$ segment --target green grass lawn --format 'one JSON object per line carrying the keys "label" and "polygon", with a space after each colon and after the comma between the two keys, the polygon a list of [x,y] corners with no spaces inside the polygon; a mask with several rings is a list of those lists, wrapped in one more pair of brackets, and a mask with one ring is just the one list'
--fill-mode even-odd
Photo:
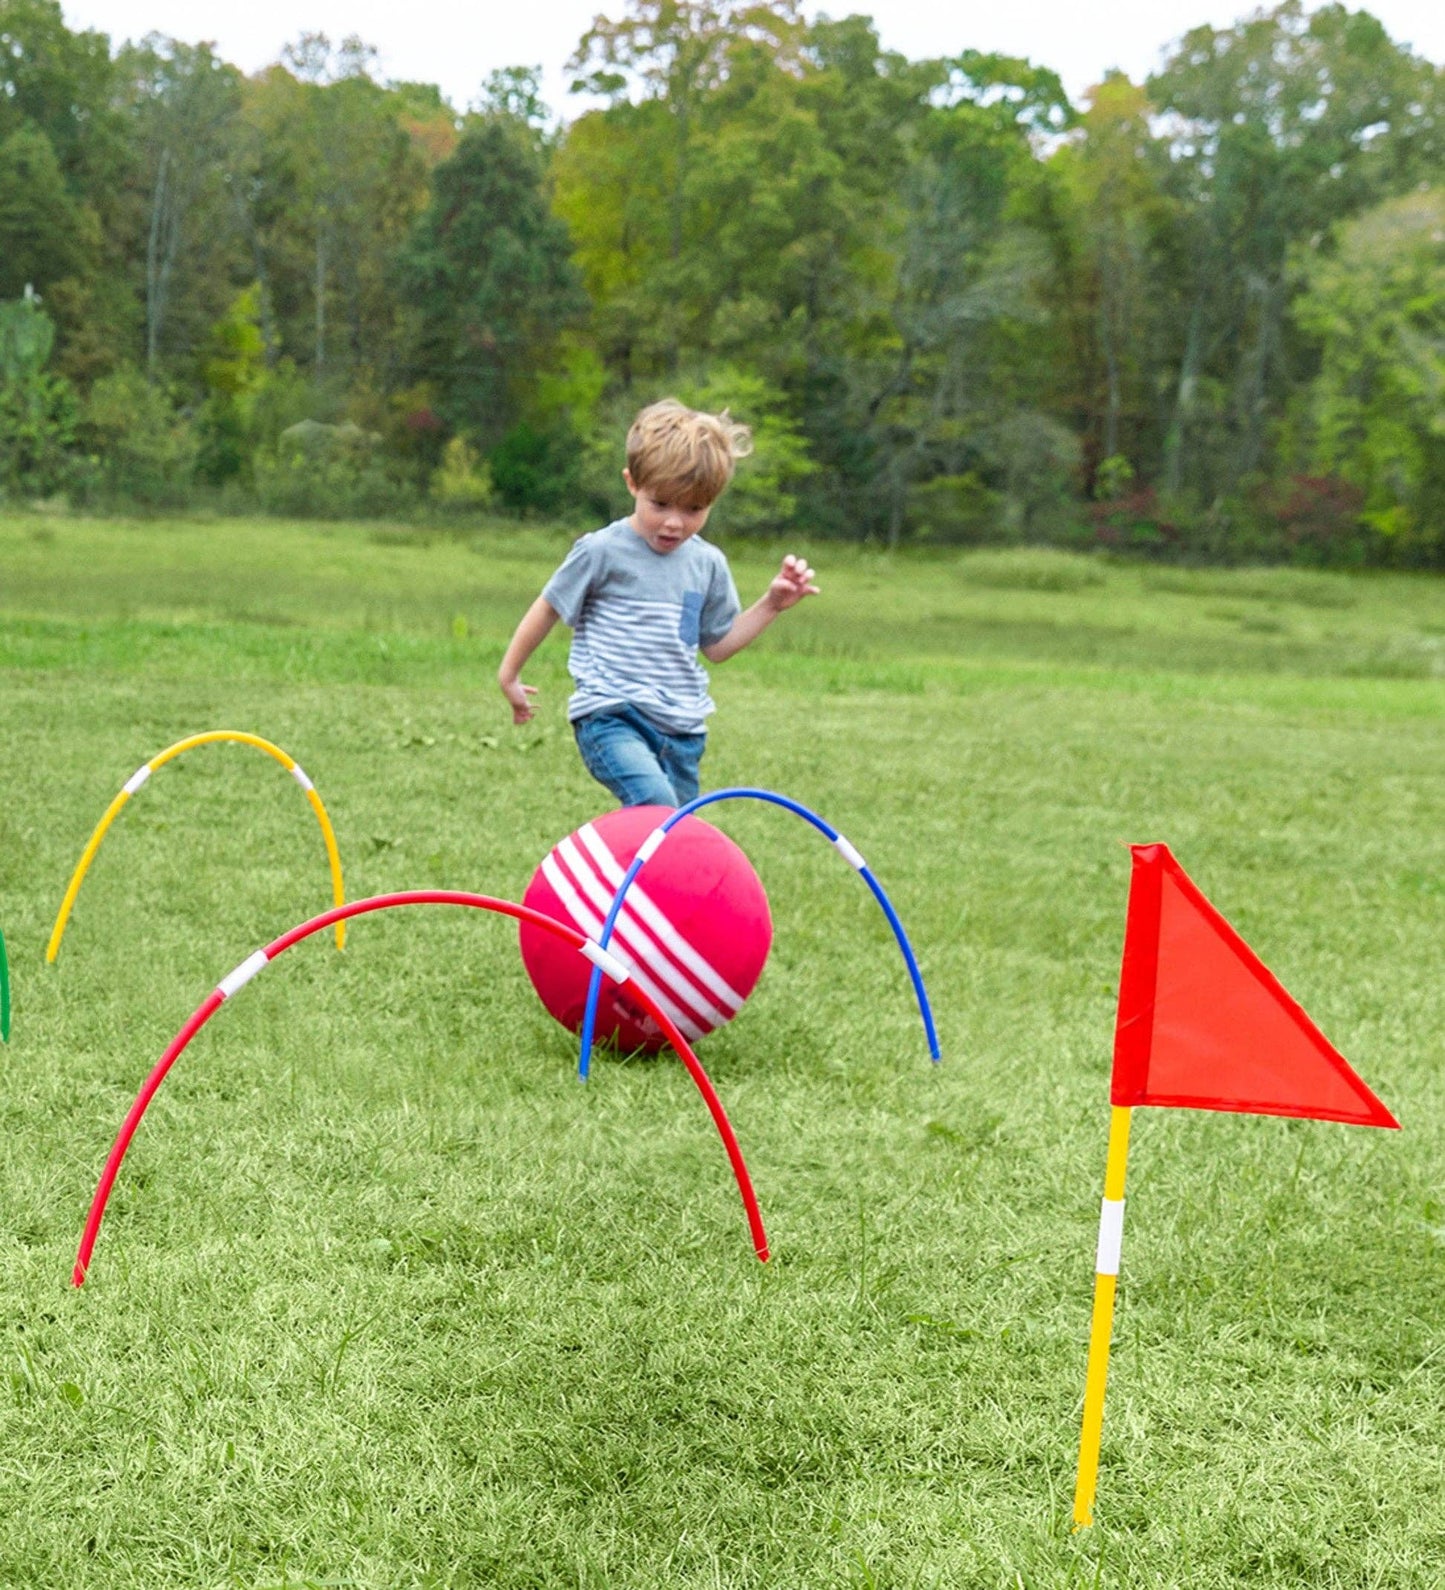
{"label": "green grass lawn", "polygon": [[[933,996],[946,1062],[931,1068],[901,960],[870,896],[814,832],[778,811],[735,804],[713,814],[755,860],[776,918],[772,960],[746,1010],[699,1048],[748,1154],[776,1257],[760,1267],[707,1113],[677,1061],[600,1058],[587,1088],[574,1081],[576,1042],[539,1009],[503,920],[434,909],[357,920],[344,955],[318,935],[237,995],[175,1066],[126,1160],[83,1292],[67,1284],[86,1204],[121,1116],[163,1047],[225,971],[330,900],[321,837],[294,783],[254,750],[207,746],[163,769],[124,811],[96,861],[53,969],[42,952],[69,873],[104,807],[138,765],[182,735],[223,726],[268,736],[302,761],[333,816],[351,894],[447,886],[518,898],[551,843],[609,805],[570,745],[563,637],[538,654],[539,718],[514,731],[492,677],[508,632],[568,543],[565,533],[493,529],[472,538],[278,523],[0,520],[0,708],[9,762],[0,814],[0,923],[10,950],[15,1020],[0,1087],[0,1586],[142,1587],[820,1587],[1438,1587],[1445,1579],[1445,1129],[1445,585],[1426,579],[1144,569],[1027,552],[890,558],[850,548],[809,548],[826,592],[713,675],[718,707],[704,782],[768,785],[816,808],[864,851],[908,925]],[[1096,1528],[1068,1529],[1108,1115],[1107,1081],[1131,842],[1162,839],[1404,1122],[1405,1132],[1153,1110],[1138,1113]],[[750,546],[733,555],[745,600],[766,582],[774,554]]]}

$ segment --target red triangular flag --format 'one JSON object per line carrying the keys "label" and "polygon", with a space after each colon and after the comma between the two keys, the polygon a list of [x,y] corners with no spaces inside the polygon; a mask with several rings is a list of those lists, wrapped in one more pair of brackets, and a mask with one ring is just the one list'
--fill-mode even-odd
{"label": "red triangular flag", "polygon": [[1165,845],[1131,846],[1133,863],[1119,999],[1111,1098],[1117,1106],[1156,1105],[1312,1118],[1388,1127],[1400,1125],[1185,873]]}

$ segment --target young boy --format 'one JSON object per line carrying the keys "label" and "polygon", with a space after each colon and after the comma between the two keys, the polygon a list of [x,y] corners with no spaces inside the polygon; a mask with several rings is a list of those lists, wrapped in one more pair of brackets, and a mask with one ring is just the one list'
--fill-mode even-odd
{"label": "young boy", "polygon": [[705,747],[705,718],[715,709],[697,653],[718,664],[749,645],[778,615],[819,590],[806,560],[789,555],[761,599],[743,612],[725,556],[698,534],[733,473],[735,460],[751,451],[751,433],[726,416],[698,413],[669,398],[642,410],[628,433],[624,480],[635,504],[632,515],[580,538],[521,620],[497,674],[517,725],[532,718],[534,688],[521,682],[522,668],[559,619],[575,630],[568,665],[576,685],[568,710],[584,765],[625,805],[683,805],[698,794],[698,765]]}

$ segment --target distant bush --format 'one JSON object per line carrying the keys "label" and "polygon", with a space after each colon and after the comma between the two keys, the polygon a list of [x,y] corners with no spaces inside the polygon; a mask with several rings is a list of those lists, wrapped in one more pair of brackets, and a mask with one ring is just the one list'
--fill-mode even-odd
{"label": "distant bush", "polygon": [[133,366],[123,366],[95,383],[83,407],[81,434],[96,463],[96,487],[108,498],[122,498],[150,507],[183,506],[191,494],[197,455],[196,436],[162,391]]}
{"label": "distant bush", "polygon": [[291,516],[326,518],[371,517],[405,513],[418,504],[416,487],[391,475],[376,452],[379,436],[350,423],[331,425],[306,419],[283,430],[273,450],[258,453],[254,466],[256,498],[263,511]]}
{"label": "distant bush", "polygon": [[962,474],[937,476],[910,488],[907,499],[906,519],[914,539],[930,543],[970,544],[999,540],[1003,506],[1002,496],[984,484],[975,471]]}
{"label": "distant bush", "polygon": [[1122,496],[1092,503],[1087,510],[1092,539],[1099,547],[1122,552],[1152,554],[1182,551],[1187,538],[1187,528],[1178,509],[1166,508],[1153,487],[1144,487]]}
{"label": "distant bush", "polygon": [[491,477],[502,503],[515,510],[553,511],[563,505],[573,490],[577,476],[580,445],[570,426],[562,422],[544,430],[523,421],[507,432],[488,458]]}
{"label": "distant bush", "polygon": [[46,497],[73,489],[84,473],[83,461],[72,452],[77,432],[78,408],[68,382],[41,371],[26,382],[0,385],[0,494]]}
{"label": "distant bush", "polygon": [[995,426],[987,439],[987,453],[1003,484],[1003,526],[1008,539],[1047,544],[1067,539],[1077,522],[1079,510],[1076,486],[1081,451],[1078,439],[1069,428],[1045,413],[1021,409]]}
{"label": "distant bush", "polygon": [[1147,486],[1118,499],[1088,504],[1083,515],[1086,539],[1083,544],[1128,555],[1165,561],[1227,564],[1290,561],[1291,550],[1280,530],[1260,509],[1252,494],[1222,498],[1202,506],[1183,498],[1169,499]]}
{"label": "distant bush", "polygon": [[494,493],[490,468],[477,451],[463,437],[457,436],[448,441],[443,450],[440,463],[430,479],[430,495],[433,502],[443,510],[464,511],[481,509],[492,501]]}
{"label": "distant bush", "polygon": [[1264,505],[1278,529],[1283,544],[1300,561],[1330,565],[1359,565],[1369,560],[1373,543],[1378,539],[1364,521],[1365,491],[1335,476],[1295,475],[1267,496]]}

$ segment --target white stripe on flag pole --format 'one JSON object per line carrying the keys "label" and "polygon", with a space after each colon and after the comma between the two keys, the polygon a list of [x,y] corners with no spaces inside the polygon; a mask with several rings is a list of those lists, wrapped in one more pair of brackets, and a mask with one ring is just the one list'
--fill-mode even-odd
{"label": "white stripe on flag pole", "polygon": [[1118,1276],[1120,1270],[1125,1201],[1121,1199],[1116,1200],[1105,1197],[1102,1201],[1095,1271],[1100,1275]]}

